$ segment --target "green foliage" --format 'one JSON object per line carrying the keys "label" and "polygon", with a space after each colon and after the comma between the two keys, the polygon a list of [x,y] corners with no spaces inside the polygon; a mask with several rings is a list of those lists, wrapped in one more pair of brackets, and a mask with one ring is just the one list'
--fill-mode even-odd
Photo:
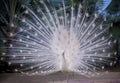
{"label": "green foliage", "polygon": [[107,10],[108,13],[113,14],[118,13],[120,10],[120,0],[112,0],[112,1],[108,9]]}

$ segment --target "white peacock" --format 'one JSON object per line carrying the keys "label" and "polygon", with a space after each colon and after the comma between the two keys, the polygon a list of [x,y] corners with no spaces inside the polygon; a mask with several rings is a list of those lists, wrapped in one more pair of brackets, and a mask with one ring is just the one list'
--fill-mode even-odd
{"label": "white peacock", "polygon": [[80,74],[90,76],[94,75],[99,74],[98,71],[102,71],[106,69],[105,68],[109,66],[113,66],[115,63],[116,57],[116,53],[114,49],[113,51],[114,44],[117,40],[112,40],[112,36],[109,32],[109,23],[106,22],[106,18],[104,16],[100,15],[96,12],[89,14],[87,8],[90,6],[86,7],[85,3],[81,3],[77,6],[73,4],[74,5],[68,6],[66,5],[64,0],[57,7],[49,0],[45,1],[41,0],[37,2],[35,2],[35,9],[34,7],[33,9],[31,5],[24,5],[24,8],[26,8],[25,12],[19,18],[15,18],[20,20],[22,24],[18,33],[13,37],[11,38],[12,42],[9,47],[8,46],[10,52],[7,56],[9,57],[9,65],[13,65],[16,64],[20,66],[19,68],[14,70],[18,70],[23,73],[34,75],[39,75],[48,74],[60,71],[74,72]]}

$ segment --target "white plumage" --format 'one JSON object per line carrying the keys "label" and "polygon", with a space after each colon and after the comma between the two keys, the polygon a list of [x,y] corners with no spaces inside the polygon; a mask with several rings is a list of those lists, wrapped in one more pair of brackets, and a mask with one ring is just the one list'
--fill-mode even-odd
{"label": "white plumage", "polygon": [[29,5],[23,5],[26,9],[24,14],[17,18],[21,21],[22,26],[20,28],[18,33],[11,39],[12,41],[9,48],[10,52],[11,53],[6,56],[10,57],[9,59],[10,65],[12,65],[16,64],[20,66],[17,70],[18,70],[25,73],[34,75],[38,74],[42,75],[43,74],[47,74],[59,71],[75,72],[76,73],[89,76],[87,75],[93,76],[91,75],[99,74],[98,71],[103,71],[106,67],[111,66],[115,64],[116,53],[113,49],[115,41],[117,40],[112,40],[112,36],[109,32],[109,25],[106,21],[106,18],[96,13],[89,14],[85,5],[86,4],[79,4],[78,8],[73,5],[71,5],[71,7],[66,6],[64,0],[63,0],[62,5],[58,6],[58,10],[50,1],[45,2],[47,1],[39,0],[41,1],[36,3],[35,8],[33,8]]}

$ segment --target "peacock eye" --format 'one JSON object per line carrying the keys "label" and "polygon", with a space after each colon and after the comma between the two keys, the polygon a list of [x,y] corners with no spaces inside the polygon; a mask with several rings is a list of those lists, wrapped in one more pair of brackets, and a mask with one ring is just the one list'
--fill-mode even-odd
{"label": "peacock eye", "polygon": [[[5,44],[4,48],[8,48],[3,52],[1,54],[0,59],[1,61],[8,60],[7,62],[9,67],[11,66],[18,65],[19,67],[14,69],[15,73],[19,71],[23,73],[34,75],[38,74],[39,75],[48,74],[60,71],[74,72],[82,75],[89,76],[94,76],[100,74],[99,72],[107,70],[107,68],[115,65],[116,63],[117,52],[115,51],[114,46],[117,42],[118,41],[113,39],[113,35],[109,33],[109,25],[111,25],[107,22],[107,18],[98,12],[94,11],[94,13],[89,10],[89,4],[86,5],[86,3],[82,2],[77,5],[75,4],[67,5],[66,0],[61,0],[61,4],[57,5],[50,0],[33,0],[34,5],[32,5],[21,4],[22,9],[18,14],[14,14],[14,16],[13,17],[10,15],[11,20],[6,25],[10,27],[8,31],[5,32],[7,36],[7,38],[5,39],[1,39],[4,44]],[[1,18],[0,16],[0,20],[6,20]],[[10,14],[13,14],[13,10]],[[5,28],[3,31],[7,30]],[[111,26],[113,26],[112,23]],[[9,9],[12,10],[14,9]],[[12,6],[13,7],[13,3]]]}

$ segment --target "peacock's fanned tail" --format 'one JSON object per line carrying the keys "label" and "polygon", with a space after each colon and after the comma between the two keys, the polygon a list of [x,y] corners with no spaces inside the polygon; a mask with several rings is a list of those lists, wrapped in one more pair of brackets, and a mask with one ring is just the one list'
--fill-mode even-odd
{"label": "peacock's fanned tail", "polygon": [[[109,24],[104,16],[96,13],[98,12],[91,13],[86,9],[90,6],[82,3],[80,3],[77,6],[73,4],[68,6],[65,2],[64,0],[56,7],[54,3],[49,0],[45,1],[46,0],[41,0],[37,2],[34,2],[34,7],[30,6],[32,5],[28,5],[22,4],[25,9],[24,13],[20,14],[21,15],[15,19],[18,19],[20,24],[22,24],[18,27],[18,31],[14,36],[12,32],[11,35],[11,39],[10,37],[11,43],[5,48],[8,48],[9,52],[5,55],[8,59],[8,63],[10,66],[12,65],[16,65],[20,66],[14,70],[19,71],[23,73],[35,75],[40,75],[52,73],[60,71],[74,72],[80,74],[88,76],[93,76],[97,74],[102,71],[106,70],[109,66],[113,66],[116,62],[116,56],[117,52],[114,49],[114,45],[117,41],[112,39],[112,34],[109,33]],[[19,24],[13,24],[15,25],[13,26],[17,25]]]}

